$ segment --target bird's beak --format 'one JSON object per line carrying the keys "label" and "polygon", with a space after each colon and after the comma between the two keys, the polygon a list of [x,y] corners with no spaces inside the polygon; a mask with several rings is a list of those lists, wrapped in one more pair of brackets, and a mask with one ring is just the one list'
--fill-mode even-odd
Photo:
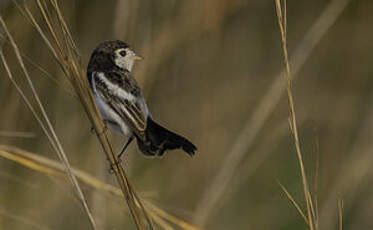
{"label": "bird's beak", "polygon": [[139,60],[143,60],[145,58],[141,57],[143,56],[135,55],[134,60],[139,61]]}

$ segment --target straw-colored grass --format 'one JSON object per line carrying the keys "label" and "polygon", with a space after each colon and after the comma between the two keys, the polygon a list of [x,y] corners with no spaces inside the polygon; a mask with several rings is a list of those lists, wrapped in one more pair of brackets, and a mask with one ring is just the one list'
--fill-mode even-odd
{"label": "straw-colored grass", "polygon": [[[38,32],[60,66],[63,72],[73,87],[76,94],[85,110],[88,117],[95,128],[97,136],[112,167],[115,175],[120,186],[133,218],[138,229],[145,229],[144,219],[152,230],[153,228],[152,223],[145,208],[128,180],[125,172],[110,144],[103,121],[94,101],[88,82],[85,76],[85,68],[82,67],[79,52],[61,12],[57,0],[50,0],[48,1],[36,0],[37,6],[48,29],[45,33],[24,2],[23,14],[26,15]],[[43,122],[39,118],[38,120],[53,146],[58,154],[59,158],[63,161],[67,169],[70,167],[66,155],[56,135],[29,76],[17,46],[6,27],[5,23],[1,17],[1,23],[9,38],[13,47],[22,69],[24,72],[47,125],[48,130],[42,126]],[[75,187],[88,216],[93,229],[97,229],[96,225],[83,194],[71,170],[66,171]],[[10,78],[12,80],[11,73],[8,67],[6,67]],[[5,58],[2,54],[3,61],[6,66]],[[18,87],[18,91],[22,94],[22,90]]]}
{"label": "straw-colored grass", "polygon": [[[259,161],[265,161],[255,154],[247,159],[242,173],[237,173],[239,166],[243,159],[248,155],[248,151],[255,143],[266,122],[274,112],[285,92],[285,86],[284,82],[281,78],[286,72],[281,70],[276,76],[266,92],[262,95],[252,115],[247,120],[239,134],[232,145],[230,152],[226,156],[220,169],[206,189],[198,206],[196,213],[196,222],[202,226],[206,224],[208,218],[212,216],[217,209],[218,203],[222,203],[222,198],[228,189],[232,190],[241,186],[236,186],[230,187],[230,183],[236,174],[240,174],[241,179],[236,181],[245,182],[248,177],[255,171],[251,164],[255,164]],[[313,51],[330,29],[333,24],[339,19],[343,11],[347,6],[350,0],[333,0],[324,8],[320,15],[312,24],[296,47],[291,55],[292,65],[292,77],[298,77],[297,74],[305,64],[310,57]],[[317,211],[317,200],[315,196],[315,206]],[[315,178],[319,178],[316,173]],[[265,157],[263,158],[269,158],[269,155]],[[316,185],[318,180],[315,180]]]}
{"label": "straw-colored grass", "polygon": [[39,109],[42,115],[40,117],[16,82],[13,77],[2,50],[0,52],[0,56],[5,68],[9,78],[15,87],[22,98],[30,109],[45,133],[50,143],[53,147],[57,154],[60,160],[66,168],[66,172],[73,186],[74,187],[87,215],[93,229],[97,229],[97,226],[83,193],[75,177],[71,171],[71,167],[61,143],[58,137],[55,132],[42,103],[36,91],[33,83],[26,68],[18,48],[5,23],[2,17],[0,15],[0,22],[6,34],[9,39],[17,58],[26,79],[34,97],[37,103]]}
{"label": "straw-colored grass", "polygon": [[[111,165],[129,208],[132,216],[138,229],[145,229],[144,219],[148,223],[149,227],[153,229],[151,220],[148,216],[147,212],[143,206],[141,200],[137,199],[136,193],[128,180],[125,172],[112,148],[107,135],[105,126],[95,103],[86,77],[84,68],[81,66],[81,62],[79,52],[66,24],[58,5],[57,1],[53,0],[47,1],[53,12],[50,12],[47,3],[44,1],[37,0],[38,7],[49,30],[52,40],[48,40],[47,36],[33,18],[31,13],[25,8],[31,20],[57,60],[66,76],[74,88],[76,93],[90,120],[95,128],[97,136]],[[138,201],[139,206],[135,205]],[[55,17],[50,16],[53,13]]]}
{"label": "straw-colored grass", "polygon": [[[286,20],[286,0],[285,0],[284,9],[283,11],[282,6],[280,0],[275,0],[276,10],[279,28],[280,28],[283,53],[285,68],[285,72],[284,76],[286,83],[286,87],[288,99],[290,110],[290,123],[289,123],[294,139],[298,161],[300,167],[301,175],[303,186],[304,197],[306,202],[307,212],[306,216],[308,221],[305,222],[308,224],[310,230],[315,230],[315,216],[313,211],[313,202],[309,188],[304,165],[303,160],[299,138],[297,123],[295,110],[294,99],[292,91],[291,76],[291,70],[287,48],[287,34],[286,27],[287,29]],[[293,199],[290,200],[294,203]]]}
{"label": "straw-colored grass", "polygon": [[339,230],[343,230],[343,206],[344,204],[342,199],[339,199],[338,202],[338,228]]}
{"label": "straw-colored grass", "polygon": [[[7,78],[2,79],[0,93],[5,102],[0,137],[5,145],[0,146],[1,164],[3,168],[0,177],[10,186],[3,186],[4,208],[0,210],[0,227],[47,229],[51,225],[55,228],[65,228],[60,223],[41,219],[44,209],[35,208],[33,199],[41,199],[40,207],[46,205],[49,217],[75,221],[77,214],[86,217],[93,213],[92,228],[105,229],[109,226],[133,226],[131,215],[138,229],[156,228],[163,229],[283,229],[363,229],[370,225],[369,208],[373,202],[369,195],[372,158],[370,137],[372,136],[372,95],[369,91],[369,55],[366,48],[369,43],[369,11],[373,5],[366,0],[358,4],[350,0],[332,0],[327,3],[320,1],[312,3],[289,2],[277,0],[271,2],[232,0],[211,0],[179,2],[167,1],[150,6],[145,2],[128,0],[108,3],[59,1],[66,14],[66,24],[55,0],[14,1],[19,8],[13,12],[4,10],[3,18],[18,45],[22,50],[18,50],[33,81],[61,140],[69,140],[61,143],[70,159],[77,167],[91,172],[93,176],[68,165],[88,199],[79,199],[86,211],[64,200],[70,182],[63,161],[43,162],[54,157],[38,158],[43,153],[61,152],[28,85],[28,81],[19,74],[22,69],[15,65],[12,44],[7,35],[0,57],[10,78],[11,86]],[[122,169],[116,168],[113,175],[107,172],[110,165],[117,163],[100,117],[85,81],[85,64],[94,44],[107,39],[119,39],[127,42],[146,59],[133,72],[157,120],[191,139],[201,150],[192,161],[185,160],[175,151],[160,159],[149,160],[135,154],[128,155]],[[83,120],[76,102],[81,102],[107,156],[101,156],[89,132],[90,124]],[[17,90],[40,124],[53,150],[45,149],[44,138],[34,126],[14,89]],[[55,186],[45,187],[35,197],[35,185],[45,183],[39,172],[52,179]],[[141,190],[150,189],[162,205],[155,206]],[[134,193],[125,173],[136,183],[140,193]],[[23,19],[28,19],[34,30],[23,31]],[[87,218],[81,218],[68,226],[87,224]],[[57,64],[49,60],[45,50],[50,51]],[[56,192],[53,198],[44,199],[43,194]],[[66,77],[57,75],[56,66],[61,68]],[[114,175],[120,186],[109,184]],[[24,193],[20,196],[8,194],[8,190]],[[58,106],[61,101],[69,104],[69,109]],[[188,116],[178,117],[178,111],[188,112]],[[64,28],[71,24],[73,34]],[[30,139],[29,131],[36,134],[36,138]],[[75,96],[73,100],[66,94],[64,90]],[[113,141],[123,140],[113,134]],[[67,145],[72,139],[75,146]],[[175,216],[192,221],[192,224]],[[85,55],[81,59],[79,49]],[[21,165],[34,170],[25,170]],[[123,198],[128,201],[128,210]]]}
{"label": "straw-colored grass", "polygon": [[[46,175],[64,179],[66,178],[65,171],[65,167],[59,162],[43,157],[38,154],[32,153],[13,146],[0,145],[0,157],[4,158]],[[144,200],[145,207],[150,210],[149,214],[156,224],[160,226],[164,229],[175,229],[168,224],[171,223],[185,230],[200,230],[200,228],[165,211],[148,201]],[[118,188],[112,185],[108,184],[77,168],[71,167],[73,175],[81,182],[86,185],[112,197],[123,197],[122,191]],[[135,204],[140,208],[138,203]]]}

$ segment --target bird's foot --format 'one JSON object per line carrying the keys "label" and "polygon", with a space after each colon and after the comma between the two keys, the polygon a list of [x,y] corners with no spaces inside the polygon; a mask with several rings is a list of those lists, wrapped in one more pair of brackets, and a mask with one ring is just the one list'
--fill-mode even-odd
{"label": "bird's foot", "polygon": [[110,166],[109,173],[112,174],[113,174],[115,170],[114,167],[116,168],[120,167],[119,166],[122,162],[122,160],[121,159],[117,159],[119,160],[114,163],[111,163],[110,161]]}
{"label": "bird's foot", "polygon": [[105,121],[104,126],[104,127],[99,133],[95,126],[92,126],[91,129],[91,133],[97,133],[98,135],[102,135],[104,133],[108,130],[107,124]]}
{"label": "bird's foot", "polygon": [[93,124],[90,129],[90,131],[93,135],[94,134],[96,130],[95,131],[95,126]]}

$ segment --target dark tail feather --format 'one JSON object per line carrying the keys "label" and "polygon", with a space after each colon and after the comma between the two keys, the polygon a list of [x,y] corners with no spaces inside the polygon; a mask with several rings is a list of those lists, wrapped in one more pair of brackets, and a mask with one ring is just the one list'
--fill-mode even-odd
{"label": "dark tail feather", "polygon": [[185,138],[168,130],[155,122],[150,118],[148,118],[147,121],[146,137],[146,141],[142,142],[138,141],[139,148],[144,154],[149,155],[155,155],[162,156],[166,150],[178,149],[180,148],[184,150],[188,154],[192,156],[194,155],[197,149],[195,145],[194,145],[189,141]]}

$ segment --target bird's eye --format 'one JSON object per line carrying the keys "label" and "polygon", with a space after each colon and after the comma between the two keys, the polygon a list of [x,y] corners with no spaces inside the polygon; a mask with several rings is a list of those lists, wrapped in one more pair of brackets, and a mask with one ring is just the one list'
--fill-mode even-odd
{"label": "bird's eye", "polygon": [[121,50],[119,54],[124,57],[125,55],[126,57],[126,51],[124,49],[122,52]]}

